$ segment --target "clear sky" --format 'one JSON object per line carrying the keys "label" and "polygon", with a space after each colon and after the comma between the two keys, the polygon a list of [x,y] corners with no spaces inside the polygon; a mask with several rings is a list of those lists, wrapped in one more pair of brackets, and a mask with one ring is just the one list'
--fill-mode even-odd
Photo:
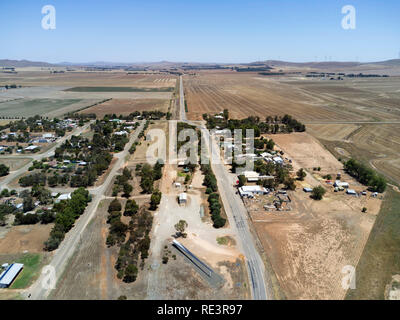
{"label": "clear sky", "polygon": [[[149,0],[145,1],[127,0],[11,0],[0,0],[0,59],[23,59],[53,62],[90,62],[99,61],[122,62],[181,61],[194,62],[249,62],[257,60],[277,59],[291,61],[374,61],[398,58],[400,50],[400,0],[282,0]],[[343,5],[354,5],[356,12],[356,30],[344,30],[341,25]],[[56,30],[44,30],[41,25],[43,5],[53,5],[56,10]]]}

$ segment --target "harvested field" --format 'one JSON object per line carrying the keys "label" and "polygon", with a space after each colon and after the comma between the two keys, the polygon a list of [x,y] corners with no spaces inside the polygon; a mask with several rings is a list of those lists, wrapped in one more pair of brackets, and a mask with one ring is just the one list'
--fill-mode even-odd
{"label": "harvested field", "polygon": [[[218,113],[227,107],[232,118],[243,118],[253,114],[263,118],[268,115],[283,115],[287,113],[304,122],[333,121],[337,120],[354,121],[362,121],[383,119],[387,120],[400,119],[400,111],[399,107],[400,93],[394,90],[400,81],[398,77],[383,79],[333,81],[311,80],[299,77],[263,77],[252,74],[243,74],[223,71],[225,72],[200,72],[193,76],[184,76],[186,96],[189,111],[188,118],[194,120],[200,120],[203,113]],[[380,94],[371,86],[366,86],[365,81],[380,84]]]}
{"label": "harvested field", "polygon": [[400,124],[366,124],[358,126],[340,124],[342,125],[307,125],[311,134],[317,138],[337,157],[345,157],[349,155],[370,165],[395,183],[400,184]]}
{"label": "harvested field", "polygon": [[103,118],[105,114],[127,115],[133,112],[138,111],[151,111],[158,110],[164,112],[168,111],[169,104],[169,100],[155,99],[140,99],[136,100],[128,99],[114,99],[87,109],[82,110],[80,113],[86,114],[91,113],[95,113],[98,118]]}
{"label": "harvested field", "polygon": [[84,86],[97,86],[101,83],[101,86],[132,86],[133,84],[142,87],[158,87],[175,86],[176,77],[169,75],[137,73],[139,74],[128,74],[122,71],[110,72],[87,72],[81,71],[52,74],[48,71],[21,71],[13,75],[0,73],[0,86],[8,84],[15,84],[25,86],[67,86],[71,87]]}
{"label": "harvested field", "polygon": [[172,87],[153,88],[127,87],[74,87],[72,88],[67,89],[64,91],[71,92],[171,92],[175,89]]}

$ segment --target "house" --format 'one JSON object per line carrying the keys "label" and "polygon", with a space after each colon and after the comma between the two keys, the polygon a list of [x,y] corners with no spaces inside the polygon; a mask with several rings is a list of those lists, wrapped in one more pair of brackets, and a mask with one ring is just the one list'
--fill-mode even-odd
{"label": "house", "polygon": [[183,204],[187,203],[187,194],[185,193],[180,193],[178,199],[179,204]]}
{"label": "house", "polygon": [[38,146],[32,145],[27,147],[23,150],[29,151],[32,151],[38,148]]}
{"label": "house", "polygon": [[241,197],[249,197],[251,198],[255,196],[253,195],[262,195],[267,194],[270,192],[265,188],[257,185],[255,186],[243,186],[239,188],[239,193]]}
{"label": "house", "polygon": [[341,180],[336,180],[334,184],[334,187],[340,187],[347,188],[349,187],[349,183],[340,181]]}
{"label": "house", "polygon": [[45,139],[50,139],[54,138],[54,135],[51,133],[46,133],[42,135],[42,138]]}
{"label": "house", "polygon": [[276,157],[272,157],[274,158],[272,159],[274,163],[279,164],[283,164],[283,159],[281,157],[277,156]]}
{"label": "house", "polygon": [[22,270],[24,265],[19,263],[13,263],[3,272],[0,275],[0,288],[5,288],[9,287],[14,280]]}
{"label": "house", "polygon": [[124,135],[128,135],[128,132],[124,130],[121,131],[115,132],[114,131],[114,135],[122,135],[120,136]]}
{"label": "house", "polygon": [[224,119],[224,117],[220,115],[215,115],[214,118],[219,119]]}
{"label": "house", "polygon": [[351,189],[347,189],[346,192],[347,194],[352,195],[356,195],[357,194],[355,190]]}
{"label": "house", "polygon": [[71,199],[71,193],[66,193],[68,194],[62,194],[59,196],[58,197],[55,202],[58,203],[63,200],[67,200]]}

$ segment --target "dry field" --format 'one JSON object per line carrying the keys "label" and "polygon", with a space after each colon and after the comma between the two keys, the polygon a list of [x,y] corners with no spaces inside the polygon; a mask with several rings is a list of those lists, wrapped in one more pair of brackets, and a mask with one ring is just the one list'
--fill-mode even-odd
{"label": "dry field", "polygon": [[[128,109],[142,109],[153,108],[152,103],[157,107],[172,98],[173,92],[151,92],[152,89],[163,89],[175,88],[176,82],[176,77],[160,74],[128,74],[124,72],[69,72],[62,74],[51,74],[47,71],[25,71],[14,75],[0,74],[0,86],[7,84],[13,84],[22,85],[22,88],[5,90],[0,92],[0,116],[10,116],[14,117],[22,115],[26,117],[38,114],[50,117],[60,116],[66,113],[79,110],[105,99],[121,99]],[[124,87],[145,88],[148,92],[108,92],[104,91],[96,92],[82,92],[64,91],[72,87]]]}
{"label": "dry field", "polygon": [[90,86],[116,86],[133,86],[154,88],[155,87],[174,87],[175,85],[176,77],[171,75],[153,74],[128,74],[125,72],[120,71],[110,72],[70,72],[55,74],[50,74],[50,72],[46,70],[47,71],[22,71],[14,75],[0,73],[0,86],[8,84],[15,84],[25,86],[65,86],[69,87]]}
{"label": "dry field", "polygon": [[[332,186],[325,183],[321,176],[329,173],[333,175],[341,171],[344,181],[348,181],[353,189],[360,191],[366,188],[343,173],[341,164],[313,138],[306,133],[287,135],[275,135],[274,139],[280,147],[293,162],[294,172],[302,167],[307,169],[307,176],[304,182],[297,182],[298,186],[296,191],[290,193],[292,200],[291,211],[274,212],[268,212],[262,209],[250,210],[252,219],[267,256],[280,283],[281,288],[288,299],[343,299],[347,292],[341,288],[342,268],[347,265],[356,266],[362,253],[381,205],[381,200],[370,196],[360,197],[355,197],[347,195],[342,192],[335,193]],[[302,191],[303,186],[312,187],[321,185],[327,190],[327,194],[322,201],[315,201]],[[315,166],[321,166],[321,172],[316,173],[311,170]],[[367,213],[361,213],[363,207],[367,207]]]}
{"label": "dry field", "polygon": [[32,252],[44,252],[43,247],[44,242],[48,239],[50,231],[54,225],[52,224],[43,225],[39,223],[35,225],[29,225],[13,226],[7,230],[3,230],[7,227],[1,227],[2,230],[0,240],[0,253],[21,253],[25,251]]}
{"label": "dry field", "polygon": [[103,118],[106,114],[127,115],[133,112],[138,111],[151,111],[158,110],[164,112],[168,111],[169,104],[169,100],[145,99],[132,100],[126,99],[113,99],[107,102],[85,109],[80,112],[85,114],[90,113],[95,113],[98,118]]}
{"label": "dry field", "polygon": [[352,156],[369,164],[390,179],[400,185],[400,124],[385,124],[341,125],[331,124],[329,125],[307,125],[308,130],[311,134],[319,139],[332,153],[338,157],[345,157]]}
{"label": "dry field", "polygon": [[255,74],[245,74],[223,71],[225,72],[201,72],[194,76],[185,76],[184,80],[188,107],[188,119],[199,120],[203,113],[216,113],[228,108],[232,118],[242,118],[251,115],[256,115],[262,118],[268,115],[282,115],[287,113],[304,122],[355,121],[373,121],[379,119],[391,120],[400,118],[400,111],[399,107],[400,93],[397,89],[400,83],[400,78],[396,77],[383,79],[333,81],[325,80],[311,80],[299,77],[265,77]]}

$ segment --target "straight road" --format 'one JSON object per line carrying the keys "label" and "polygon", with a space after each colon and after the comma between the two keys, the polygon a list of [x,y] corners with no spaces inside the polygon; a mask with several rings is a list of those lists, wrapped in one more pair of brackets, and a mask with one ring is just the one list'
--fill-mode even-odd
{"label": "straight road", "polygon": [[187,120],[186,117],[185,105],[184,94],[183,81],[183,77],[181,74],[180,79],[180,118],[182,121],[186,121]]}
{"label": "straight road", "polygon": [[[240,197],[236,195],[236,191],[233,187],[235,183],[234,178],[223,164],[214,163],[210,160],[213,171],[217,179],[219,192],[230,224],[238,236],[240,248],[247,261],[247,267],[249,278],[249,283],[251,283],[251,292],[254,300],[264,300],[273,298],[271,287],[266,287],[264,278],[265,270],[264,264],[255,246],[255,240],[252,235],[249,228],[247,218],[247,211]],[[180,108],[181,120],[199,127],[198,123],[192,123],[186,120],[186,116],[183,95],[183,82],[181,75],[180,80]],[[200,127],[205,134],[204,139],[210,154],[210,147],[209,142],[213,143],[214,150],[218,150],[218,146],[215,140],[210,139],[209,131],[202,125]]]}
{"label": "straight road", "polygon": [[[55,274],[55,280],[58,280],[62,274],[69,260],[79,245],[83,233],[86,227],[93,217],[101,200],[104,198],[105,194],[118,170],[122,167],[125,162],[125,158],[129,154],[129,150],[132,145],[138,138],[138,136],[144,127],[145,121],[142,121],[140,125],[132,135],[129,141],[122,152],[114,155],[119,160],[117,160],[103,184],[95,190],[92,200],[80,218],[76,222],[74,226],[67,234],[60,246],[55,252],[49,265],[54,268]],[[30,299],[41,300],[46,299],[52,289],[45,285],[49,276],[48,274],[41,274],[38,280],[34,283],[32,287],[28,289],[24,292],[24,296]]]}

